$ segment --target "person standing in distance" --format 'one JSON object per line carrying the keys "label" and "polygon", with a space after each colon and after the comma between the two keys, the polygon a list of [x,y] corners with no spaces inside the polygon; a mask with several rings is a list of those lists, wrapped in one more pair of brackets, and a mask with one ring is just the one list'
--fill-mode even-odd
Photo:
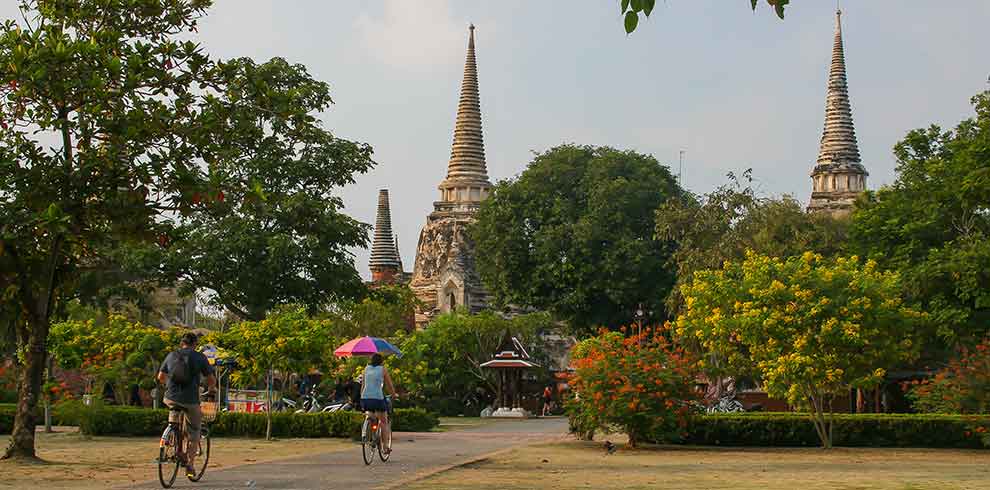
{"label": "person standing in distance", "polygon": [[[157,378],[159,382],[166,385],[164,403],[169,407],[179,407],[185,410],[187,442],[185,451],[187,475],[195,475],[194,460],[199,451],[200,433],[202,421],[199,386],[202,378],[206,377],[208,396],[216,397],[216,372],[204,354],[196,351],[199,336],[189,331],[181,339],[179,349],[168,354],[161,366]],[[169,423],[177,423],[179,415],[176,411],[169,410]]]}

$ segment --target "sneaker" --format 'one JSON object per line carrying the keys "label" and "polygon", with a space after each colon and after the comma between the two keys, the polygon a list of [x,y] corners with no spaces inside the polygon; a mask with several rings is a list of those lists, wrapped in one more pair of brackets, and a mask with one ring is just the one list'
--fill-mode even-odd
{"label": "sneaker", "polygon": [[196,471],[194,467],[194,466],[186,464],[186,476],[190,478],[192,478],[196,476]]}

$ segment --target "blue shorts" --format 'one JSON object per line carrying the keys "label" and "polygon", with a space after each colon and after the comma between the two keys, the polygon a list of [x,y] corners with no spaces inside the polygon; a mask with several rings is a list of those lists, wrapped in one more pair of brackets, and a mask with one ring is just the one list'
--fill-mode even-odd
{"label": "blue shorts", "polygon": [[377,412],[388,412],[389,408],[387,400],[383,399],[375,399],[361,398],[361,406],[364,411]]}

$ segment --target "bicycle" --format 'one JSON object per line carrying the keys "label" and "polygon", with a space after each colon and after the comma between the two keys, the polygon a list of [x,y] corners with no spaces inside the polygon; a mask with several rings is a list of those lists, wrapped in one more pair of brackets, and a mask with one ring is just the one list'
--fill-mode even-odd
{"label": "bicycle", "polygon": [[392,413],[391,397],[386,397],[387,409],[387,414],[389,429],[383,438],[383,425],[379,419],[369,411],[365,411],[365,417],[361,430],[362,438],[361,442],[362,446],[362,454],[365,465],[369,465],[373,462],[376,451],[382,462],[388,462],[391,456],[392,436],[392,426],[394,426],[394,417]]}
{"label": "bicycle", "polygon": [[[186,424],[185,409],[178,406],[169,407],[170,415],[169,422],[162,434],[160,441],[160,449],[158,461],[158,473],[160,482],[163,488],[170,488],[174,483],[180,467],[184,467],[187,459],[185,455]],[[198,482],[205,473],[209,460],[211,445],[209,426],[217,417],[219,401],[207,401],[200,404],[203,415],[200,440],[197,456],[199,467],[195,468],[195,474],[187,477],[191,482]],[[176,412],[177,420],[173,422],[172,412]]]}

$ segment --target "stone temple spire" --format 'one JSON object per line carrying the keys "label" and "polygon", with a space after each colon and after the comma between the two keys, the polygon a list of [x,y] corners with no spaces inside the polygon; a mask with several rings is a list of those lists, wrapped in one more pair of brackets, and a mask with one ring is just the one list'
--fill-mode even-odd
{"label": "stone temple spire", "polygon": [[401,261],[398,255],[396,243],[393,237],[391,221],[388,189],[380,189],[379,194],[376,223],[370,261],[370,266],[373,282],[391,282],[402,273]]}
{"label": "stone temple spire", "polygon": [[474,29],[473,23],[469,29],[469,39],[452,146],[447,175],[439,187],[441,191],[441,202],[478,203],[486,197],[491,187],[487,172],[483,139],[475,48]]}
{"label": "stone temple spire", "polygon": [[848,92],[844,55],[841,20],[841,11],[837,11],[832,57],[827,87],[825,121],[817,162],[811,174],[813,185],[811,200],[808,207],[809,211],[822,211],[839,215],[849,213],[857,195],[865,190],[867,172],[861,161],[853,121]]}
{"label": "stone temple spire", "polygon": [[395,255],[398,260],[398,269],[400,272],[404,272],[404,267],[402,263],[401,254],[399,244],[398,236],[399,235],[395,234],[394,239],[394,245]]}

